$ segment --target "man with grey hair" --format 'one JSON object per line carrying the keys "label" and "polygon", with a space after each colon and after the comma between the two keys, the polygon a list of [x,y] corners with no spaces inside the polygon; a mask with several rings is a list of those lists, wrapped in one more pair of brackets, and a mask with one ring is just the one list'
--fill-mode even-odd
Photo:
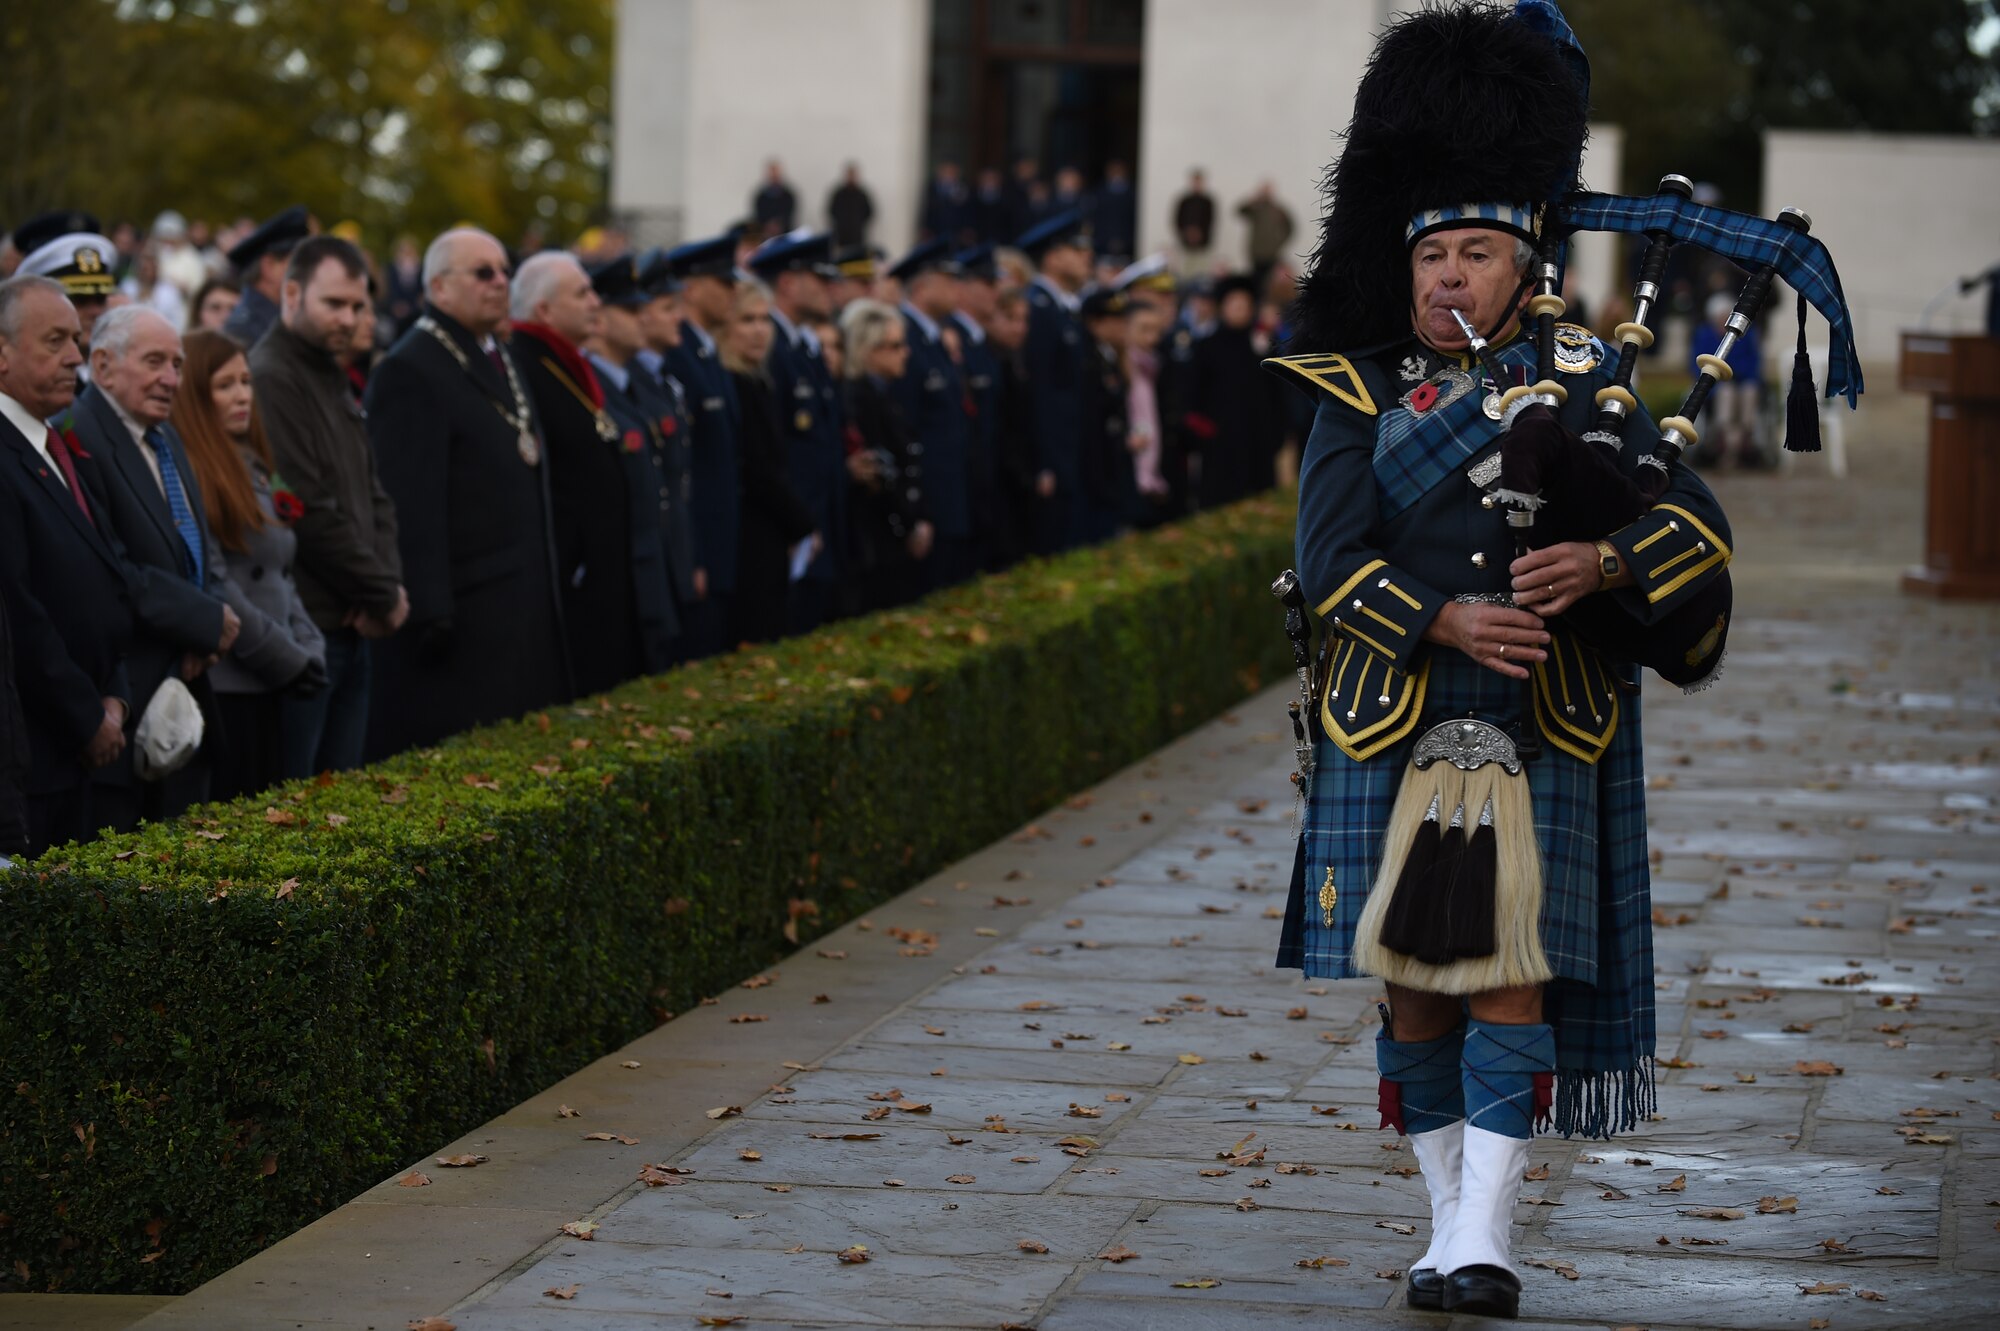
{"label": "man with grey hair", "polygon": [[94,773],[96,817],[118,827],[175,816],[207,795],[215,732],[213,696],[203,672],[235,643],[241,620],[223,598],[225,563],[209,532],[201,488],[181,442],[168,420],[180,381],[181,336],[165,318],[145,305],[113,307],[98,319],[90,342],[91,385],[77,398],[72,427],[89,460],[83,469],[101,497],[99,521],[122,550],[132,570],[132,591],[138,627],[127,662],[136,713],[142,715],[154,693],[171,676],[186,682],[210,725],[201,748],[189,765],[159,781],[140,781],[130,754]]}
{"label": "man with grey hair", "polygon": [[84,485],[71,442],[44,422],[72,405],[82,356],[78,346],[80,320],[60,283],[24,275],[0,283],[0,590],[11,635],[11,669],[22,703],[28,752],[26,786],[27,854],[90,836],[100,824],[92,813],[89,773],[117,760],[124,750],[133,694],[125,665],[134,626],[128,569],[104,526],[98,499]]}
{"label": "man with grey hair", "polygon": [[604,387],[582,351],[602,323],[601,301],[588,273],[572,255],[547,250],[523,262],[512,293],[514,348],[548,448],[550,490],[563,618],[577,694],[599,693],[641,673],[646,660],[638,611],[630,485],[620,455],[624,437],[609,411]]}
{"label": "man with grey hair", "polygon": [[379,646],[380,687],[371,715],[367,752],[376,757],[565,700],[571,696],[554,573],[547,456],[538,419],[513,350],[502,342],[510,290],[509,265],[501,243],[484,231],[464,228],[444,232],[429,245],[421,267],[425,299],[419,317],[374,369],[366,396],[367,424],[383,486],[395,503],[402,568],[411,606],[409,629]]}
{"label": "man with grey hair", "polygon": [[372,644],[401,628],[411,608],[402,580],[396,512],[378,477],[366,425],[337,358],[350,349],[361,320],[372,318],[365,263],[356,247],[335,236],[314,236],[299,243],[288,259],[280,292],[280,318],[250,352],[250,363],[275,462],[305,509],[293,526],[298,542],[295,575],[301,598],[326,641],[327,687],[314,697],[283,699],[282,764],[287,778],[355,767],[362,763],[371,693]]}

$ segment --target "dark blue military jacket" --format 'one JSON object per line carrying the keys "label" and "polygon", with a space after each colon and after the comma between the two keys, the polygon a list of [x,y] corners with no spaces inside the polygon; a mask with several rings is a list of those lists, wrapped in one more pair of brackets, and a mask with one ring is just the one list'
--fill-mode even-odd
{"label": "dark blue military jacket", "polygon": [[1087,355],[1094,355],[1077,314],[1072,313],[1039,281],[1028,288],[1029,319],[1026,346],[1027,381],[1032,399],[1032,420],[1040,470],[1052,472],[1056,481],[1055,505],[1062,517],[1054,532],[1063,548],[1083,542],[1088,515],[1080,482],[1080,459],[1082,444],[1082,400]]}
{"label": "dark blue military jacket", "polygon": [[676,661],[674,642],[681,630],[665,535],[665,520],[673,498],[663,439],[658,426],[634,390],[640,370],[635,364],[624,372],[624,384],[618,382],[617,368],[593,356],[592,360],[605,395],[605,409],[619,429],[618,456],[627,481],[635,617],[644,672],[650,674],[666,670]]}
{"label": "dark blue military jacket", "polygon": [[892,386],[900,409],[922,451],[924,474],[924,513],[940,538],[966,538],[972,534],[969,463],[972,443],[972,423],[967,411],[967,390],[962,372],[940,337],[931,335],[906,306],[903,315],[910,352],[904,376]]}
{"label": "dark blue military jacket", "polygon": [[774,315],[775,333],[768,361],[785,449],[786,474],[792,488],[813,515],[814,524],[825,540],[822,551],[807,568],[806,578],[835,583],[841,577],[840,554],[846,547],[847,472],[839,390],[818,348],[802,333],[790,329]]}
{"label": "dark blue military jacket", "polygon": [[697,560],[707,571],[710,595],[729,595],[735,591],[741,482],[737,440],[741,412],[735,390],[716,348],[692,322],[683,322],[682,345],[666,357],[666,369],[684,386],[695,425],[692,455]]}
{"label": "dark blue military jacket", "polygon": [[666,503],[661,534],[678,604],[684,607],[696,602],[693,574],[697,566],[693,506],[694,492],[692,470],[693,425],[682,384],[666,372],[663,361],[657,373],[646,363],[651,353],[643,353],[634,363],[630,388],[661,436],[660,456],[667,486],[661,500]]}
{"label": "dark blue military jacket", "polygon": [[[1362,761],[1390,747],[1424,721],[1424,681],[1430,652],[1422,636],[1445,602],[1459,595],[1509,593],[1514,541],[1495,496],[1502,429],[1480,409],[1490,384],[1469,358],[1432,353],[1414,339],[1350,355],[1306,355],[1268,363],[1311,388],[1319,402],[1301,465],[1296,559],[1305,596],[1332,635],[1326,676],[1343,682],[1339,707],[1324,696],[1318,715],[1328,737],[1350,757]],[[1635,585],[1604,593],[1641,625],[1651,624],[1726,570],[1731,534],[1719,504],[1693,470],[1676,464],[1668,490],[1642,518],[1605,534],[1635,578]],[[1592,427],[1595,391],[1613,378],[1600,343],[1585,330],[1566,324],[1559,332],[1558,378],[1568,392],[1559,418],[1578,435]],[[1618,685],[1558,619],[1551,626],[1550,660],[1536,669],[1538,692],[1559,698],[1561,688],[1609,694]],[[1575,724],[1567,707],[1536,708],[1547,739],[1592,762],[1610,740],[1610,729]],[[1618,464],[1630,476],[1658,439],[1658,429],[1641,408],[1629,418]],[[1534,348],[1523,338],[1498,350],[1504,372],[1526,382]],[[1615,725],[1616,708],[1597,709]]]}

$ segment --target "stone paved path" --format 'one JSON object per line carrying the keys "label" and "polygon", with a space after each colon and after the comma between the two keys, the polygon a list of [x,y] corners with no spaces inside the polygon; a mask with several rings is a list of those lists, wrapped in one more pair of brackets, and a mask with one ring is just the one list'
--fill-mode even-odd
{"label": "stone paved path", "polygon": [[[1420,1250],[1426,1208],[1410,1155],[1374,1124],[1373,983],[1310,983],[1269,966],[1294,831],[1276,727],[1259,732],[1268,754],[1196,806],[1159,809],[1172,833],[1087,885],[1024,881],[1035,918],[820,1060],[771,1074],[784,1080],[671,1159],[670,1186],[640,1187],[598,1212],[592,1241],[559,1240],[449,1313],[463,1331],[740,1325],[751,1327],[1319,1328],[1444,1324],[1400,1309],[1400,1268]],[[2000,1254],[2000,958],[2000,612],[1902,600],[1889,577],[1909,542],[1908,495],[1885,500],[1864,475],[1844,486],[1739,482],[1727,486],[1745,553],[1729,679],[1704,698],[1649,689],[1647,723],[1663,1071],[1659,1116],[1643,1132],[1608,1143],[1539,1139],[1517,1211],[1529,1326],[1856,1328],[1987,1326]],[[913,893],[821,947],[848,952],[848,967],[893,967],[936,900]],[[1277,720],[1281,693],[1240,709],[1244,728]],[[1790,534],[1742,541],[1783,507]]]}

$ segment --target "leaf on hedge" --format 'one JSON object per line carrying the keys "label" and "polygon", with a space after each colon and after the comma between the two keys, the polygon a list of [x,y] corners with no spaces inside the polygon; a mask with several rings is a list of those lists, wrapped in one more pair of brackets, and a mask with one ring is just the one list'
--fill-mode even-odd
{"label": "leaf on hedge", "polygon": [[398,1180],[398,1186],[408,1188],[428,1186],[433,1182],[428,1176],[419,1171],[413,1170]]}
{"label": "leaf on hedge", "polygon": [[436,1158],[436,1163],[442,1166],[455,1168],[476,1166],[488,1161],[489,1157],[482,1154],[463,1153],[452,1156],[441,1156]]}
{"label": "leaf on hedge", "polygon": [[615,1141],[625,1145],[639,1145],[639,1139],[621,1134],[606,1132],[592,1132],[584,1135],[584,1140],[591,1141]]}
{"label": "leaf on hedge", "polygon": [[266,823],[275,826],[295,826],[299,820],[297,814],[289,810],[280,809],[273,806],[267,806],[264,816]]}
{"label": "leaf on hedge", "polygon": [[294,876],[283,881],[275,891],[275,900],[287,900],[292,898],[299,885],[299,880]]}
{"label": "leaf on hedge", "polygon": [[500,788],[499,782],[487,774],[479,773],[468,773],[462,779],[463,784],[468,787],[499,792]]}
{"label": "leaf on hedge", "polygon": [[325,820],[328,826],[337,827],[345,825],[352,821],[349,816],[338,813],[328,813]]}
{"label": "leaf on hedge", "polygon": [[588,1241],[593,1240],[594,1233],[601,1227],[599,1222],[584,1220],[583,1221],[569,1222],[560,1226],[560,1232],[582,1240]]}
{"label": "leaf on hedge", "polygon": [[574,1300],[581,1289],[581,1284],[573,1283],[566,1286],[552,1287],[543,1291],[544,1296],[560,1300]]}

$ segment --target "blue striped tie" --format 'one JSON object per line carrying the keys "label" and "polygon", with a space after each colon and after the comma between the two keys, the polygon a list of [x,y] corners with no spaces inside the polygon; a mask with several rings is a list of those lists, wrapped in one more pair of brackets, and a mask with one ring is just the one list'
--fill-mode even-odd
{"label": "blue striped tie", "polygon": [[157,427],[147,431],[145,436],[157,459],[162,485],[175,526],[190,556],[193,580],[197,586],[205,586],[204,553],[204,540],[189,503],[173,451]]}

